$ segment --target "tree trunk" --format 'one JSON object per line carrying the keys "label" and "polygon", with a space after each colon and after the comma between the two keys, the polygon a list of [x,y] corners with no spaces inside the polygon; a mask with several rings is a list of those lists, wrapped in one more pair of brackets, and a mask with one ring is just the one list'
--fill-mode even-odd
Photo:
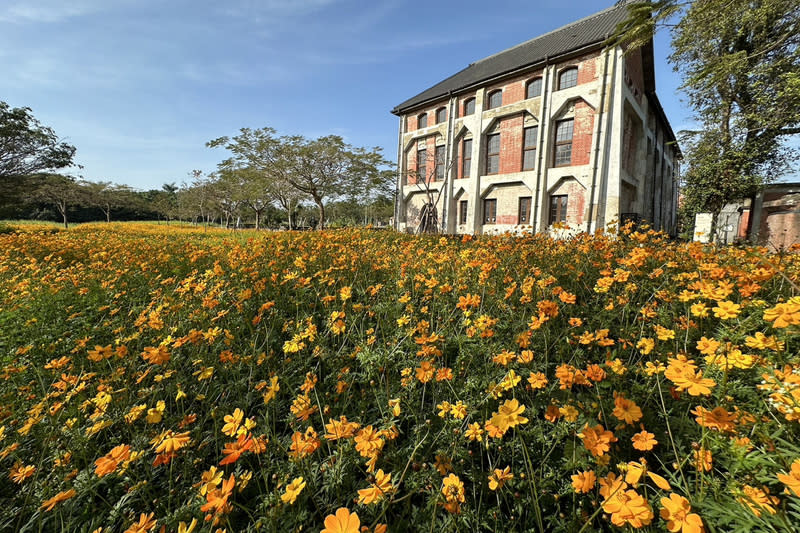
{"label": "tree trunk", "polygon": [[255,229],[258,230],[260,229],[260,219],[261,211],[259,210],[255,210],[256,217],[255,220]]}
{"label": "tree trunk", "polygon": [[293,223],[292,214],[292,210],[290,209],[287,210],[288,218],[288,229],[291,230],[293,229]]}
{"label": "tree trunk", "polygon": [[317,230],[321,230],[324,229],[325,217],[325,210],[324,205],[320,199],[314,196],[314,200],[318,207],[319,215],[319,220],[317,226]]}

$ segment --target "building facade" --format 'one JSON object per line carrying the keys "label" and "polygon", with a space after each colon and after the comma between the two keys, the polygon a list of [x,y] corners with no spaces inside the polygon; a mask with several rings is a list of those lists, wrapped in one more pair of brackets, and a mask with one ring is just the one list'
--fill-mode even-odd
{"label": "building facade", "polygon": [[591,233],[621,220],[647,221],[656,228],[674,233],[677,220],[677,181],[680,153],[675,137],[656,95],[652,43],[630,52],[619,46],[606,46],[607,37],[628,14],[625,5],[616,6],[479,61],[392,109],[399,118],[397,202],[395,208],[395,229],[410,232],[420,231],[433,213],[440,232],[477,234],[513,231],[548,231],[554,227]]}

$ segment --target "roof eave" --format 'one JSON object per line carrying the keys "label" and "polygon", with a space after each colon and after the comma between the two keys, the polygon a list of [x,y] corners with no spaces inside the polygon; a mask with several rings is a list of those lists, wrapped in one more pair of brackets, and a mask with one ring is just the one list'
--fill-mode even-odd
{"label": "roof eave", "polygon": [[397,116],[401,116],[413,110],[423,108],[440,99],[446,96],[459,95],[470,91],[481,86],[525,71],[568,59],[568,58],[581,55],[593,49],[598,49],[602,50],[606,48],[607,37],[554,56],[541,58],[527,65],[504,71],[492,76],[427,99],[423,101],[404,107],[398,106],[391,110],[391,113]]}
{"label": "roof eave", "polygon": [[655,92],[656,91],[645,91],[648,100],[654,108],[657,115],[662,122],[666,130],[670,142],[673,146],[675,150],[677,158],[682,159],[683,155],[676,137],[663,108]]}

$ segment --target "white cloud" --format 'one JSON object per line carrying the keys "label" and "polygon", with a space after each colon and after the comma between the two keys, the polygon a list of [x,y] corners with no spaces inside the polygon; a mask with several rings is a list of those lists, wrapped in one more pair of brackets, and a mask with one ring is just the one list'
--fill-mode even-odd
{"label": "white cloud", "polygon": [[7,22],[20,24],[29,23],[52,23],[61,21],[65,19],[82,16],[108,8],[111,2],[102,0],[13,0],[8,4],[0,8],[0,22]]}

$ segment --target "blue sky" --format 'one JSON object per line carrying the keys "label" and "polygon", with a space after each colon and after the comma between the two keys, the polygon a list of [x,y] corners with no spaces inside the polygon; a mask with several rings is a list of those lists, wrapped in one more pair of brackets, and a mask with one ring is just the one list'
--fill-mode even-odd
{"label": "blue sky", "polygon": [[[205,142],[223,135],[235,135],[240,128],[272,126],[282,134],[301,134],[311,138],[336,133],[355,146],[382,147],[386,158],[396,160],[398,119],[389,112],[393,107],[473,62],[612,5],[615,0],[496,0],[492,2],[468,0],[431,2],[378,0],[5,0],[0,5],[0,98],[14,107],[29,106],[41,122],[78,148],[76,162],[84,166],[81,175],[91,180],[107,180],[143,189],[160,188],[163,183],[189,181],[190,170],[213,171],[226,152],[205,147]],[[689,125],[688,114],[675,89],[680,82],[667,63],[668,35],[660,35],[655,42],[657,91],[675,132]]]}

